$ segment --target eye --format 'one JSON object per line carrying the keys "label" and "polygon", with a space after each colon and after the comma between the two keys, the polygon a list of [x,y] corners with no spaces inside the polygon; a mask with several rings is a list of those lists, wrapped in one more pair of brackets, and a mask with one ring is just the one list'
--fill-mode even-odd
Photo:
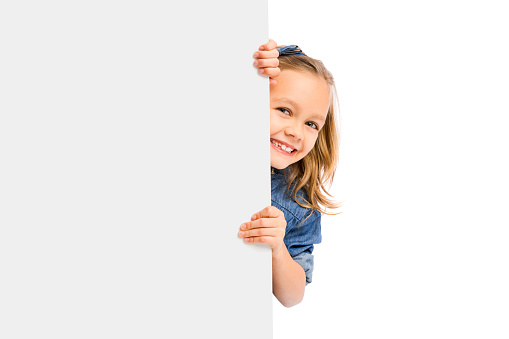
{"label": "eye", "polygon": [[288,109],[283,107],[279,107],[276,109],[282,112],[286,111],[286,112],[290,113],[287,115],[291,114],[291,111]]}
{"label": "eye", "polygon": [[[275,108],[286,115],[291,115],[291,111],[288,109],[284,107],[277,107],[279,108]],[[307,122],[313,125],[307,125],[314,129],[319,130],[319,126],[314,122],[310,121],[311,122]],[[288,114],[286,113],[283,112],[288,112]]]}
{"label": "eye", "polygon": [[313,122],[308,122],[314,126],[310,126],[313,128],[317,130],[319,130],[319,128],[317,124]]}

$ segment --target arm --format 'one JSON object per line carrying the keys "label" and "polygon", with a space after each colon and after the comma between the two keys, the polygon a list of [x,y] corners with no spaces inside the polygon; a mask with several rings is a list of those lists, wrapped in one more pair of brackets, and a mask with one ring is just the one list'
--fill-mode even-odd
{"label": "arm", "polygon": [[306,277],[305,272],[301,265],[294,260],[289,253],[283,240],[284,238],[287,223],[283,212],[274,206],[269,206],[252,216],[251,221],[243,224],[239,233],[246,243],[261,243],[268,244],[272,249],[272,267],[273,293],[280,302],[286,307],[291,307],[301,302],[303,298],[306,281]]}
{"label": "arm", "polygon": [[303,300],[306,282],[306,276],[302,266],[292,259],[288,251],[284,242],[279,251],[273,254],[272,259],[273,289],[273,293],[283,306],[290,307],[297,305]]}

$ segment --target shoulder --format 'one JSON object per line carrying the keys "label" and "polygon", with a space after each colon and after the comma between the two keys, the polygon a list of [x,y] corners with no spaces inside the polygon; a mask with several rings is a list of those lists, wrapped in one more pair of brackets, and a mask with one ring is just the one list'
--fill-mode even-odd
{"label": "shoulder", "polygon": [[[272,185],[271,204],[279,209],[284,213],[287,224],[285,238],[285,242],[290,253],[293,256],[305,250],[311,253],[313,249],[313,244],[317,244],[321,242],[321,219],[322,213],[318,210],[306,208],[301,206],[291,197],[287,197],[286,190],[287,187],[283,176],[276,175],[272,175]],[[309,199],[304,189],[297,191],[297,198],[300,196]]]}
{"label": "shoulder", "polygon": [[[288,186],[285,180],[283,170],[275,169],[275,173],[271,175],[271,200],[273,205],[285,212],[285,216],[295,218],[301,220],[306,218],[311,215],[311,217],[319,217],[320,212],[309,209],[301,206],[295,201],[292,193],[292,189],[289,190],[287,195]],[[306,204],[305,200],[309,201],[309,198],[305,190],[302,187],[296,194],[299,203]]]}
{"label": "shoulder", "polygon": [[[288,187],[286,183],[283,175],[277,173],[272,175],[271,180],[271,199],[272,205],[278,208],[284,212],[286,219],[294,218],[300,220],[306,218],[309,214],[309,209],[301,206],[295,201],[291,190],[287,192]],[[305,191],[302,187],[297,193],[297,198],[301,203],[305,203],[300,197],[308,200],[308,196]]]}

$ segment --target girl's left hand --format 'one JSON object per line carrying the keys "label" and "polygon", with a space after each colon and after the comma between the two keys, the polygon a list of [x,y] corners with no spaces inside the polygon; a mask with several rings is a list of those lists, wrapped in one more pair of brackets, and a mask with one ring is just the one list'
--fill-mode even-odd
{"label": "girl's left hand", "polygon": [[274,206],[269,206],[251,216],[251,221],[241,225],[241,231],[239,232],[239,236],[244,237],[245,242],[250,243],[261,243],[268,244],[272,249],[272,255],[275,255],[282,247],[287,225],[283,212]]}

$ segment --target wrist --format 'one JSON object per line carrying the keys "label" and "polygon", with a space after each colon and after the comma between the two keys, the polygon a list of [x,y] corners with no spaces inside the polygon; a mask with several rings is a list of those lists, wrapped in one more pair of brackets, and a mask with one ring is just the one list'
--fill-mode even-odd
{"label": "wrist", "polygon": [[282,242],[282,243],[278,249],[272,249],[272,258],[275,259],[283,258],[285,250],[287,253],[287,249],[284,242]]}

